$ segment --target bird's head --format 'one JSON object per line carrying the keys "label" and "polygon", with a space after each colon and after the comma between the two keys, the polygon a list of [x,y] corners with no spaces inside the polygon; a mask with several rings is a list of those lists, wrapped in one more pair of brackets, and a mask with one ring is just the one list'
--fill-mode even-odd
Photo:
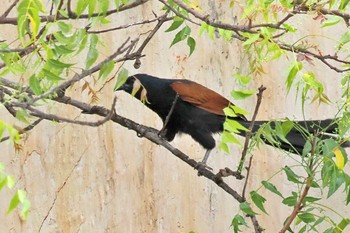
{"label": "bird's head", "polygon": [[147,101],[147,97],[146,96],[147,92],[137,75],[133,75],[128,77],[124,84],[123,84],[118,88],[115,90],[118,91],[122,90],[130,94],[143,102]]}

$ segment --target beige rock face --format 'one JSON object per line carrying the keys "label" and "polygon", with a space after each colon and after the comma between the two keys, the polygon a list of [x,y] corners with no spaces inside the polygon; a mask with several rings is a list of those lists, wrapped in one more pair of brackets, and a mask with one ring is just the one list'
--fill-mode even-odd
{"label": "beige rock face", "polygon": [[[239,209],[238,204],[234,199],[210,181],[198,176],[195,170],[186,165],[163,148],[137,136],[134,132],[115,124],[109,122],[97,128],[42,122],[28,134],[23,144],[23,150],[16,155],[10,143],[0,143],[0,161],[5,164],[7,173],[12,174],[17,181],[16,188],[25,189],[32,204],[28,220],[22,222],[17,211],[4,215],[12,193],[4,189],[0,193],[0,232],[60,232],[64,233],[83,232],[105,232],[115,233],[142,232],[147,233],[188,232],[192,230],[199,233],[232,232],[231,221]],[[132,73],[144,72],[166,78],[183,77],[196,81],[230,98],[230,91],[238,86],[230,75],[238,69],[247,69],[248,62],[240,44],[236,42],[226,43],[221,39],[211,40],[205,35],[199,36],[197,32],[192,32],[197,41],[197,49],[191,57],[184,59],[188,53],[189,48],[181,44],[168,48],[175,33],[163,33],[169,22],[146,47],[140,70],[133,69],[133,62],[126,62],[125,67]],[[266,74],[254,80],[250,87],[256,89],[262,84],[267,87],[258,117],[260,119],[269,119],[286,117],[302,119],[300,104],[295,102],[295,88],[286,96],[285,82],[287,62],[270,63],[264,67]],[[114,95],[118,96],[116,108],[117,113],[145,125],[160,129],[162,124],[158,117],[141,103],[125,93],[113,93],[113,83],[99,93],[100,105],[110,107]],[[248,190],[257,190],[262,180],[269,178],[286,164],[293,164],[292,159],[284,157],[280,151],[267,146],[263,146],[255,151],[251,177],[248,183]],[[267,199],[267,209],[270,215],[259,215],[258,219],[267,232],[277,232],[292,209],[281,206],[281,200],[267,191],[261,191]],[[138,33],[148,32],[152,25],[110,33],[102,37],[107,47],[101,49],[100,57],[105,57],[128,36],[137,37]],[[217,149],[212,154],[208,162],[216,171],[224,167],[236,168],[241,152],[240,148],[232,146],[230,156]],[[152,17],[152,10],[160,7],[157,1],[151,1],[143,6],[121,14],[113,19],[121,25],[130,22]],[[340,89],[333,86],[339,75],[315,61],[318,70],[317,75],[325,84],[327,94],[332,100],[340,97]],[[205,151],[187,135],[176,136],[172,144],[196,160],[201,160]],[[321,105],[314,104],[306,106],[306,118],[330,118],[337,110],[331,105]],[[100,119],[97,117],[85,116],[70,107],[59,105],[52,105],[49,110],[57,114],[90,121]],[[279,174],[271,180],[286,194],[294,187],[288,185],[284,174]],[[349,208],[345,209],[342,199],[335,198],[325,202],[349,217]],[[82,82],[69,90],[69,94],[78,99],[89,100],[85,92],[81,93]],[[252,112],[255,106],[255,97],[234,103]],[[240,191],[244,183],[227,177],[227,182]],[[316,34],[320,32],[311,24],[305,24],[304,31],[311,30]],[[221,2],[211,1],[209,5],[221,4]],[[16,29],[11,26],[8,31],[15,33]],[[14,119],[8,117],[3,120],[10,122]],[[251,227],[244,232],[253,232]],[[312,38],[316,43],[320,39]],[[1,110],[2,118],[5,111]]]}

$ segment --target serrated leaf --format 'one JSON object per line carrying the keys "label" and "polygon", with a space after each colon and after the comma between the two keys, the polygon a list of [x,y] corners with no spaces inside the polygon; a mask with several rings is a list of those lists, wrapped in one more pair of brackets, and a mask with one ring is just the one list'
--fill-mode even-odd
{"label": "serrated leaf", "polygon": [[222,135],[222,138],[221,139],[223,143],[234,143],[239,145],[241,144],[239,140],[232,134],[226,131],[224,131]]}
{"label": "serrated leaf", "polygon": [[16,111],[16,118],[21,121],[27,124],[31,124],[30,123],[27,118],[29,118],[29,114],[23,109],[20,109]]}
{"label": "serrated leaf", "polygon": [[302,221],[306,223],[310,223],[316,221],[315,217],[313,217],[315,216],[309,213],[301,213],[299,214],[298,215],[298,216]]}
{"label": "serrated leaf", "polygon": [[264,206],[264,202],[266,202],[266,199],[255,191],[251,191],[253,192],[250,192],[250,195],[252,200],[257,207],[262,211],[267,214],[266,210]]}
{"label": "serrated leaf", "polygon": [[231,226],[233,227],[234,233],[237,233],[242,231],[238,228],[241,226],[245,226],[248,227],[248,226],[243,216],[242,216],[238,214],[232,219]]}
{"label": "serrated leaf", "polygon": [[99,72],[99,78],[105,79],[110,73],[114,68],[115,63],[112,59],[111,61],[109,61],[102,66]]}
{"label": "serrated leaf", "polygon": [[323,27],[327,27],[335,25],[339,23],[341,19],[340,17],[336,16],[329,16],[328,15],[327,20],[324,21],[321,26],[323,29]]}
{"label": "serrated leaf", "polygon": [[183,24],[184,20],[184,19],[177,16],[175,16],[173,20],[173,23],[171,25],[165,32],[169,32],[174,30],[176,29]]}
{"label": "serrated leaf", "polygon": [[52,72],[46,69],[42,69],[42,72],[46,79],[52,82],[57,82],[63,80],[64,80],[64,79]]}
{"label": "serrated leaf", "polygon": [[195,49],[196,45],[196,41],[194,40],[195,39],[189,36],[187,40],[187,45],[189,46],[190,50],[189,56],[191,56],[191,55]]}
{"label": "serrated leaf", "polygon": [[309,202],[310,203],[315,202],[319,200],[321,200],[321,198],[314,197],[308,196],[307,195],[304,199],[304,202]]}
{"label": "serrated leaf", "polygon": [[260,36],[260,34],[247,34],[245,35],[249,37],[248,38],[242,45],[242,46],[246,46],[252,44],[258,40],[259,40]]}
{"label": "serrated leaf", "polygon": [[258,214],[254,212],[251,208],[249,203],[245,202],[244,202],[240,204],[240,209],[245,213],[248,215],[253,216],[257,215]]}
{"label": "serrated leaf", "polygon": [[123,85],[126,81],[128,77],[128,70],[124,68],[122,68],[120,72],[118,74],[116,83],[113,90],[115,91]]}
{"label": "serrated leaf", "polygon": [[295,206],[295,205],[297,202],[297,197],[298,199],[297,195],[292,194],[294,195],[290,196],[289,196],[283,199],[282,203],[288,206]]}
{"label": "serrated leaf", "polygon": [[295,183],[303,183],[299,180],[300,176],[299,176],[291,170],[292,169],[287,166],[286,165],[283,169],[285,172],[287,176],[287,179],[292,182]]}
{"label": "serrated leaf", "polygon": [[21,190],[17,190],[17,191],[11,200],[10,203],[9,207],[7,211],[7,215],[9,213],[20,204],[26,199],[26,195],[25,191]]}
{"label": "serrated leaf", "polygon": [[298,30],[296,28],[288,24],[285,23],[281,25],[289,32],[295,32]]}
{"label": "serrated leaf", "polygon": [[71,31],[72,27],[72,25],[70,24],[68,24],[62,21],[58,21],[60,22],[57,22],[58,26],[63,33],[69,33]]}
{"label": "serrated leaf", "polygon": [[274,185],[271,183],[267,181],[263,181],[261,182],[264,187],[270,191],[274,193],[283,198],[283,196],[278,190],[275,185]]}
{"label": "serrated leaf", "polygon": [[29,86],[34,93],[34,94],[39,95],[43,92],[41,88],[39,79],[34,75],[32,75],[29,79]]}
{"label": "serrated leaf", "polygon": [[64,63],[58,60],[54,59],[49,59],[48,61],[47,59],[46,65],[45,63],[47,69],[58,69],[63,70],[63,69],[71,67],[74,64]]}
{"label": "serrated leaf", "polygon": [[187,38],[191,32],[191,31],[190,27],[186,26],[176,34],[175,37],[172,42],[170,46],[171,47],[177,43]]}
{"label": "serrated leaf", "polygon": [[340,3],[339,10],[344,10],[347,6],[349,4],[350,0],[341,0]]}
{"label": "serrated leaf", "polygon": [[340,42],[340,46],[342,46],[347,43],[350,42],[350,30],[347,30],[341,37]]}
{"label": "serrated leaf", "polygon": [[76,9],[76,13],[79,17],[82,14],[87,7],[89,3],[89,1],[83,0],[78,0]]}
{"label": "serrated leaf", "polygon": [[287,86],[287,88],[288,92],[289,92],[292,85],[298,72],[302,69],[303,66],[301,62],[293,62],[290,68],[286,82]]}
{"label": "serrated leaf", "polygon": [[[6,124],[2,121],[0,119],[0,141],[2,138],[2,136],[6,128]],[[0,174],[2,170],[2,168],[1,170],[2,165],[0,162]]]}
{"label": "serrated leaf", "polygon": [[251,77],[245,76],[238,74],[233,74],[232,76],[241,84],[245,85],[249,84],[250,80],[251,82]]}
{"label": "serrated leaf", "polygon": [[235,92],[235,90],[231,92],[231,96],[235,99],[237,100],[241,100],[247,98],[255,93],[255,90],[236,90]]}
{"label": "serrated leaf", "polygon": [[98,36],[94,34],[92,36],[91,34],[90,41],[89,49],[88,51],[86,61],[86,66],[85,68],[87,69],[91,67],[97,59],[99,54],[98,49],[97,51],[96,47],[98,40]]}

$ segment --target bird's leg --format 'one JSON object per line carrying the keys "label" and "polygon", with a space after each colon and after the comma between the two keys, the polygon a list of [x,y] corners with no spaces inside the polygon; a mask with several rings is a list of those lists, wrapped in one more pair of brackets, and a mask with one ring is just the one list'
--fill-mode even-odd
{"label": "bird's leg", "polygon": [[209,157],[211,150],[212,149],[208,149],[206,152],[204,157],[201,163],[205,165]]}
{"label": "bird's leg", "polygon": [[167,115],[162,128],[159,132],[158,135],[162,137],[164,137],[164,136],[166,132],[166,127],[173,112],[179,96],[177,93],[176,95],[173,102],[169,112]]}
{"label": "bird's leg", "polygon": [[205,169],[214,170],[206,164],[207,161],[209,157],[211,150],[212,149],[208,149],[206,152],[204,157],[202,161],[200,163],[199,161],[197,166],[198,172],[198,176],[199,176],[203,175],[201,174],[201,170],[199,170],[204,168]]}

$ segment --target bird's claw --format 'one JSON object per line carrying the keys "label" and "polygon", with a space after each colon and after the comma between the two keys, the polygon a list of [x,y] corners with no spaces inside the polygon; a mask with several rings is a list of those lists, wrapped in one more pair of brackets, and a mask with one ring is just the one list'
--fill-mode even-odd
{"label": "bird's claw", "polygon": [[202,171],[204,170],[208,170],[212,171],[214,170],[205,163],[203,162],[198,162],[196,166],[195,167],[196,170],[198,170],[198,176],[201,176],[202,175]]}

